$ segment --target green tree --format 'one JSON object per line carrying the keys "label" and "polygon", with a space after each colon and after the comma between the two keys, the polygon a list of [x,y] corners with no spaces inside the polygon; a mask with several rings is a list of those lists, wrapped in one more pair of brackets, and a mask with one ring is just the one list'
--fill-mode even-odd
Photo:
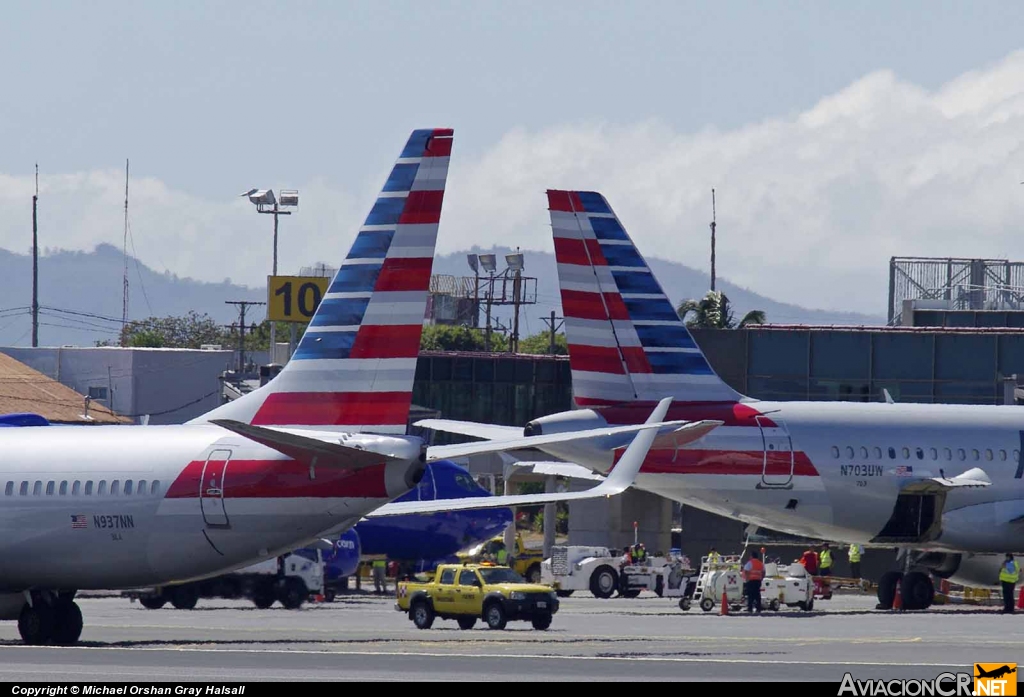
{"label": "green tree", "polygon": [[[710,291],[700,300],[684,300],[676,309],[678,316],[683,319],[688,327],[701,328],[730,329],[756,324],[765,324],[766,316],[762,310],[753,310],[747,313],[737,323],[728,299],[722,292]],[[686,319],[692,312],[694,316],[690,319]]]}
{"label": "green tree", "polygon": [[[420,345],[421,350],[442,351],[460,351],[481,352],[485,350],[486,340],[484,330],[464,326],[448,325],[426,325],[423,329]],[[508,343],[506,337],[499,333],[491,331],[491,350],[499,352],[508,350]]]}
{"label": "green tree", "polygon": [[[191,310],[185,317],[170,316],[161,318],[155,317],[129,322],[123,327],[118,345],[137,347],[172,348],[199,348],[204,344],[225,344],[225,330],[206,314],[201,314]],[[97,345],[109,345],[108,341]]]}
{"label": "green tree", "polygon": [[[546,330],[521,340],[519,346],[519,352],[527,354],[550,354],[551,334],[550,330]],[[555,355],[568,355],[568,348],[565,334],[559,333],[555,333]]]}

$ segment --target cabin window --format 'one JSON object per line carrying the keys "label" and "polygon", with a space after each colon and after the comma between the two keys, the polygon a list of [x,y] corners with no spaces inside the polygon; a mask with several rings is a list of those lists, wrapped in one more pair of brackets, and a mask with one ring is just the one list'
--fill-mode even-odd
{"label": "cabin window", "polygon": [[137,490],[137,495],[144,495],[146,492],[146,480],[140,480]]}
{"label": "cabin window", "polygon": [[985,459],[991,461],[993,458],[993,451],[990,449],[986,449],[985,452]]}
{"label": "cabin window", "polygon": [[472,570],[466,570],[460,571],[458,585],[463,586],[475,586],[477,581],[476,573]]}
{"label": "cabin window", "polygon": [[979,460],[980,458],[980,454],[978,450],[976,449],[972,449],[972,456],[974,460]]}
{"label": "cabin window", "polygon": [[876,460],[877,459],[881,459],[882,457],[882,452],[880,448],[875,446],[874,451]]}
{"label": "cabin window", "polygon": [[33,495],[38,496],[42,494],[42,481],[35,481],[33,487]]}
{"label": "cabin window", "polygon": [[868,459],[869,455],[869,451],[868,451],[867,447],[862,446],[860,450],[861,450],[861,455],[862,459]]}
{"label": "cabin window", "polygon": [[151,483],[150,490],[150,494],[155,496],[159,494],[160,484],[159,480],[155,480]]}
{"label": "cabin window", "polygon": [[904,459],[909,459],[910,455],[910,453],[909,448],[903,446],[902,450],[902,454]]}
{"label": "cabin window", "polygon": [[79,495],[81,490],[81,481],[74,481],[72,487],[72,495],[75,496]]}
{"label": "cabin window", "polygon": [[947,461],[952,460],[952,452],[950,448],[944,448],[944,456]]}
{"label": "cabin window", "polygon": [[126,480],[124,488],[124,495],[131,495],[133,490],[133,484],[132,480]]}
{"label": "cabin window", "polygon": [[447,569],[441,574],[440,584],[445,585],[453,585],[455,580],[455,569]]}
{"label": "cabin window", "polygon": [[895,459],[896,457],[896,453],[895,448],[889,446],[888,451],[888,452],[890,459]]}
{"label": "cabin window", "polygon": [[107,488],[107,484],[105,480],[99,480],[97,488],[97,496],[102,496],[106,494]]}
{"label": "cabin window", "polygon": [[1006,451],[1001,449],[999,453],[1000,460],[1005,461],[1007,458]]}
{"label": "cabin window", "polygon": [[840,454],[839,448],[836,446],[834,446],[830,449],[832,450],[832,454],[834,458],[839,458]]}
{"label": "cabin window", "polygon": [[855,455],[855,452],[853,447],[849,446],[846,447],[847,458],[849,459],[853,459]]}
{"label": "cabin window", "polygon": [[119,495],[120,491],[120,480],[112,480],[110,487],[110,494],[113,496]]}
{"label": "cabin window", "polygon": [[966,460],[966,454],[965,449],[961,448],[957,450],[958,456],[958,458],[962,461]]}
{"label": "cabin window", "polygon": [[46,495],[51,497],[54,493],[55,489],[55,481],[48,481],[46,488]]}
{"label": "cabin window", "polygon": [[918,447],[917,449],[916,447],[916,453],[917,459],[922,460],[924,459],[924,452],[922,448]]}
{"label": "cabin window", "polygon": [[6,484],[5,491],[5,496],[12,496],[14,491],[14,482],[9,480]]}
{"label": "cabin window", "polygon": [[61,481],[59,488],[59,496],[66,496],[68,489],[68,485],[67,481]]}
{"label": "cabin window", "polygon": [[932,460],[937,460],[938,458],[938,453],[936,448],[931,448],[929,453]]}
{"label": "cabin window", "polygon": [[19,494],[22,496],[28,496],[28,482],[24,480],[21,484]]}
{"label": "cabin window", "polygon": [[93,481],[89,480],[85,482],[84,493],[87,497],[88,496],[92,495],[93,491]]}

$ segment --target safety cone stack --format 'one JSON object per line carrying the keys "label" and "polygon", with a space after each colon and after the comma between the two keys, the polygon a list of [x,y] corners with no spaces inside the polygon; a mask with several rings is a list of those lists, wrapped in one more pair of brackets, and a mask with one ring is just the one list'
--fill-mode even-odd
{"label": "safety cone stack", "polygon": [[723,590],[720,612],[721,615],[729,615],[729,608],[728,604],[727,593]]}
{"label": "safety cone stack", "polygon": [[1017,609],[1021,609],[1024,610],[1024,587],[1022,587],[1019,594],[1017,605]]}
{"label": "safety cone stack", "polygon": [[903,612],[903,603],[901,593],[900,584],[897,584],[896,586],[894,599],[892,609],[898,612]]}

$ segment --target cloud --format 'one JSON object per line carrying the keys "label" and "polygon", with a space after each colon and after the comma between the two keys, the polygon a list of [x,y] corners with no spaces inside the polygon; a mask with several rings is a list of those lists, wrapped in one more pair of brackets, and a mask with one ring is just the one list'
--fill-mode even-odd
{"label": "cloud", "polygon": [[[717,273],[769,297],[810,307],[884,314],[890,256],[954,256],[1022,259],[1018,241],[1024,214],[1024,52],[1016,52],[996,64],[960,76],[932,92],[885,71],[871,73],[808,109],[735,129],[680,133],[658,120],[622,126],[595,122],[558,125],[538,132],[514,128],[493,145],[461,157],[456,143],[442,220],[439,254],[497,243],[541,250],[552,249],[544,193],[549,187],[602,190],[645,254],[708,269],[712,187],[717,199]],[[132,178],[129,210],[136,252],[143,261],[157,269],[206,280],[260,285],[271,269],[271,217],[257,215],[247,200],[211,201],[168,188],[156,178]],[[359,226],[390,163],[366,163],[365,170],[375,173],[360,190],[344,190],[317,178],[300,186],[302,200],[298,215],[281,221],[279,273],[290,273],[314,261],[337,263]],[[120,245],[123,225],[124,172],[98,171],[40,178],[41,246],[89,250],[102,241]],[[0,246],[22,253],[30,247],[32,178],[0,175]]]}
{"label": "cloud", "polygon": [[1024,257],[1018,243],[1024,210],[1024,51],[987,68],[961,76],[932,93],[885,71],[871,73],[805,111],[732,130],[677,134],[657,120],[625,127],[596,123],[561,126],[537,132],[510,131],[481,160],[453,167],[451,200],[446,203],[441,251],[454,251],[470,241],[516,243],[531,249],[551,249],[544,192],[547,188],[595,189],[603,192],[645,255],[666,258],[707,270],[710,253],[711,188],[717,189],[716,273],[769,297],[806,306],[884,314],[888,289],[888,263],[891,256]]}

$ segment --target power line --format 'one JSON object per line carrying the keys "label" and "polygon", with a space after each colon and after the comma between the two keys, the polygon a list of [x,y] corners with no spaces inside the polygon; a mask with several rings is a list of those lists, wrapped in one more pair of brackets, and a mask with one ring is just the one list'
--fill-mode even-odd
{"label": "power line", "polygon": [[[556,317],[556,312],[552,310],[549,318],[540,318],[549,327],[550,335],[550,342],[549,351],[552,355],[556,354],[556,344],[555,335],[557,330],[564,325],[564,318],[560,317]],[[556,320],[563,320],[556,327]]]}
{"label": "power line", "polygon": [[266,302],[248,301],[225,301],[226,304],[237,305],[240,309],[238,356],[238,372],[240,376],[244,370],[244,356],[245,316],[248,307],[266,305]]}

